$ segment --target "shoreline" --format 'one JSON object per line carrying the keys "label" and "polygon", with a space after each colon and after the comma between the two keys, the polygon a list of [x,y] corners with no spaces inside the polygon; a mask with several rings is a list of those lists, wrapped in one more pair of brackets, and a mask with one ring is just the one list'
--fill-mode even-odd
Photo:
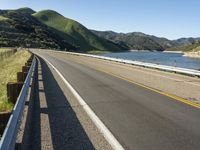
{"label": "shoreline", "polygon": [[185,52],[183,56],[187,57],[196,58],[200,59],[200,51],[198,52]]}
{"label": "shoreline", "polygon": [[165,53],[174,53],[181,54],[185,52],[181,51],[162,51]]}
{"label": "shoreline", "polygon": [[181,54],[185,52],[182,51],[158,51],[154,50],[156,51],[146,50],[130,50],[127,52],[155,52],[168,53],[174,53]]}

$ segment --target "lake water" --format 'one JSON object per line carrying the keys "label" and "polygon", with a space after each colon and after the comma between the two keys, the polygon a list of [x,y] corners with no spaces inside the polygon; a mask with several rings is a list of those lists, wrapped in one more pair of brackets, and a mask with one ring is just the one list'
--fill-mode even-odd
{"label": "lake water", "polygon": [[191,69],[200,70],[200,59],[192,58],[187,57],[183,56],[183,53],[162,52],[158,52],[140,51],[142,52],[136,51],[133,51],[129,52],[111,53],[103,54],[103,56],[106,56],[116,58],[120,58],[129,60],[133,60],[138,61],[151,63],[165,65],[169,66],[173,66],[185,68]]}

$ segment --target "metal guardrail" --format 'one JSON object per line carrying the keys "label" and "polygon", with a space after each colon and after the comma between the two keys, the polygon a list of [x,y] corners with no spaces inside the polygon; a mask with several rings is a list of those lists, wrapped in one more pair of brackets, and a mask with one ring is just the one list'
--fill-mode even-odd
{"label": "metal guardrail", "polygon": [[23,86],[16,103],[13,110],[6,127],[4,131],[3,135],[0,142],[0,150],[13,150],[15,146],[16,140],[16,138],[20,121],[20,120],[22,116],[24,106],[26,98],[30,83],[33,71],[35,67],[36,62],[36,58],[34,57],[32,64],[30,68],[27,76]]}
{"label": "metal guardrail", "polygon": [[[121,59],[117,58],[108,57],[95,55],[90,54],[86,54],[73,52],[60,51],[50,50],[45,50],[46,51],[62,53],[68,54],[72,55],[83,56],[94,58],[106,60],[111,61],[113,61],[126,64],[134,65],[148,68],[156,69],[169,72],[173,72],[181,74],[183,74],[191,76],[195,76],[200,77],[200,71],[197,70],[184,68],[171,66],[162,65],[150,63],[136,61],[130,60]],[[42,49],[40,50],[44,50],[45,49]]]}
{"label": "metal guardrail", "polygon": [[[113,61],[121,63],[133,65],[145,67],[155,69],[157,69],[169,72],[173,72],[181,74],[183,74],[191,76],[195,76],[200,77],[200,71],[192,69],[183,68],[179,67],[175,67],[171,66],[161,65],[150,63],[135,61],[131,60],[127,60],[123,59],[115,58],[108,57],[95,55],[79,53],[71,52],[57,51],[56,52],[63,53],[67,53],[67,54],[83,56],[95,58],[100,59],[106,60]],[[53,50],[49,50],[51,51]],[[56,51],[53,51],[54,52]]]}

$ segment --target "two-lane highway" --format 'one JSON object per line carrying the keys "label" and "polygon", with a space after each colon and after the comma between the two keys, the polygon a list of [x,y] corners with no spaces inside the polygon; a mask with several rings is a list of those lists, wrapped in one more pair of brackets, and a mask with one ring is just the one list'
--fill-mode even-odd
{"label": "two-lane highway", "polygon": [[66,54],[55,54],[52,52],[38,51],[34,50],[34,53],[43,57],[56,67],[65,78],[74,88],[92,109],[95,113],[112,133],[125,149],[148,150],[169,150],[173,149],[180,150],[200,150],[200,111],[199,109],[175,100],[171,98],[129,82],[106,73],[89,67],[74,60]]}

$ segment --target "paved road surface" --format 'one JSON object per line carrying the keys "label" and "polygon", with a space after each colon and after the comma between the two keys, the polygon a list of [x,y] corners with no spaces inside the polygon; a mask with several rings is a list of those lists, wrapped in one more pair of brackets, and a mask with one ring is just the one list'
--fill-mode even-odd
{"label": "paved road surface", "polygon": [[169,150],[173,149],[180,150],[200,150],[200,110],[188,105],[147,89],[105,73],[75,62],[70,58],[62,59],[64,54],[54,55],[54,53],[39,51],[34,51],[37,55],[45,57],[49,61],[55,66],[70,83],[91,108],[110,130],[117,139],[124,147],[125,149],[148,150]]}
{"label": "paved road surface", "polygon": [[[47,64],[41,59],[38,60],[38,65],[36,70],[33,93],[28,103],[26,103],[26,107],[18,133],[17,142],[17,148],[23,150],[54,150],[95,150],[93,149],[100,150],[104,149],[107,150],[112,150],[112,148],[102,135],[89,117],[85,112],[82,105],[79,104],[77,100],[65,85],[64,83],[55,71]],[[31,117],[27,120],[27,113]]]}

